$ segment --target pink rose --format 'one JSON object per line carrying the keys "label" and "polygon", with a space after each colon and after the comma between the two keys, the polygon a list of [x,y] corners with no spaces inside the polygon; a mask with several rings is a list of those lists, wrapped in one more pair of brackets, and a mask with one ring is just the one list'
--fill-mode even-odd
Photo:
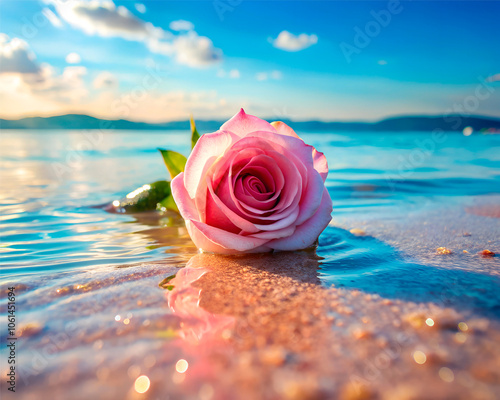
{"label": "pink rose", "polygon": [[187,161],[184,172],[176,176],[171,183],[172,193],[194,244],[203,251],[226,254],[304,249],[314,244],[331,219],[332,202],[324,183],[328,173],[326,157],[311,146],[304,143],[290,127],[281,122],[269,123],[254,116],[248,115],[242,110],[223,125],[218,132],[203,135],[198,141]]}

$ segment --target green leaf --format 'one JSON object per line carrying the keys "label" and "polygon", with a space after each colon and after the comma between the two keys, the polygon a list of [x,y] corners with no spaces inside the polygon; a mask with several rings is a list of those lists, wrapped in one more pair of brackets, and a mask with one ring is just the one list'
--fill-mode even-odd
{"label": "green leaf", "polygon": [[157,204],[170,196],[171,198],[170,182],[166,181],[157,181],[148,185],[144,185],[131,192],[125,197],[119,200],[117,200],[105,207],[106,210],[111,212],[126,213],[135,213],[154,210],[157,208]]}
{"label": "green leaf", "polygon": [[191,133],[191,148],[193,149],[200,137],[200,135],[197,130],[196,127],[193,117],[191,115],[190,119]]}
{"label": "green leaf", "polygon": [[170,284],[170,281],[176,277],[176,274],[172,274],[174,275],[171,275],[162,280],[159,284],[160,287],[164,289],[171,290],[175,287],[174,286]]}
{"label": "green leaf", "polygon": [[165,164],[170,174],[172,179],[180,173],[184,171],[184,168],[187,160],[185,156],[177,152],[169,150],[158,149],[161,153]]}
{"label": "green leaf", "polygon": [[156,334],[157,337],[164,339],[173,339],[177,337],[178,337],[178,335],[176,331],[171,328],[169,328],[167,329],[162,331],[158,331]]}
{"label": "green leaf", "polygon": [[172,195],[170,194],[162,200],[161,201],[157,203],[156,209],[160,211],[170,210],[179,213],[179,211],[174,199]]}

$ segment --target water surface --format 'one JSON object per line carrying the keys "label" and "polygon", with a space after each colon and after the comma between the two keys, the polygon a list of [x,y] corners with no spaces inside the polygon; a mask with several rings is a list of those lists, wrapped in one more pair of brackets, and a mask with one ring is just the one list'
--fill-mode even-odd
{"label": "water surface", "polygon": [[[69,271],[73,269],[158,260],[181,253],[194,251],[186,237],[181,221],[145,215],[135,216],[109,214],[94,206],[108,203],[147,183],[166,178],[167,173],[156,147],[166,147],[185,153],[189,150],[186,132],[109,131],[104,133],[97,131],[3,131],[1,135],[0,168],[3,188],[0,197],[0,238],[2,257],[2,277],[49,273],[55,270]],[[474,206],[477,200],[500,194],[500,156],[498,135],[476,135],[466,137],[458,133],[447,133],[437,138],[430,133],[302,133],[304,139],[325,153],[331,169],[327,185],[334,203],[334,224],[347,226],[355,221],[386,218],[390,221],[407,218],[410,212],[431,212],[442,207],[446,209],[467,205]],[[388,259],[383,246],[362,248],[356,252],[370,254],[364,261],[368,269],[374,267],[378,259]],[[326,246],[337,236],[327,230],[319,241]],[[321,253],[349,254],[338,246],[334,249],[320,249]],[[174,225],[167,229],[159,229],[167,225]]]}

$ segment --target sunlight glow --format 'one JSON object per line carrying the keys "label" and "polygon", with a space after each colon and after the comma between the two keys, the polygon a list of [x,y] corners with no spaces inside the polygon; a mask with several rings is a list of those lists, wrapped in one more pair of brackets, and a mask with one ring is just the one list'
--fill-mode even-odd
{"label": "sunlight glow", "polygon": [[143,185],[143,186],[133,191],[126,195],[126,198],[130,199],[135,197],[145,191],[150,189],[152,187],[149,185]]}

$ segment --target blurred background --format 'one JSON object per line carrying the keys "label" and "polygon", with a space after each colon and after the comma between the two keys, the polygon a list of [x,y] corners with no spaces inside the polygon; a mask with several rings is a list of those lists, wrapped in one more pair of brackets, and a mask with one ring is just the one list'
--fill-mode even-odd
{"label": "blurred background", "polygon": [[[496,1],[261,1],[235,0],[183,1],[152,1],[0,0],[0,118],[11,119],[79,114],[108,119],[123,119],[152,123],[187,119],[191,112],[198,119],[223,120],[233,115],[243,106],[247,112],[272,119],[336,121],[375,121],[394,116],[455,114],[500,117],[500,48],[498,44],[498,22],[500,3]],[[89,122],[78,120],[71,123],[73,128]],[[39,127],[40,120],[29,127]]]}

